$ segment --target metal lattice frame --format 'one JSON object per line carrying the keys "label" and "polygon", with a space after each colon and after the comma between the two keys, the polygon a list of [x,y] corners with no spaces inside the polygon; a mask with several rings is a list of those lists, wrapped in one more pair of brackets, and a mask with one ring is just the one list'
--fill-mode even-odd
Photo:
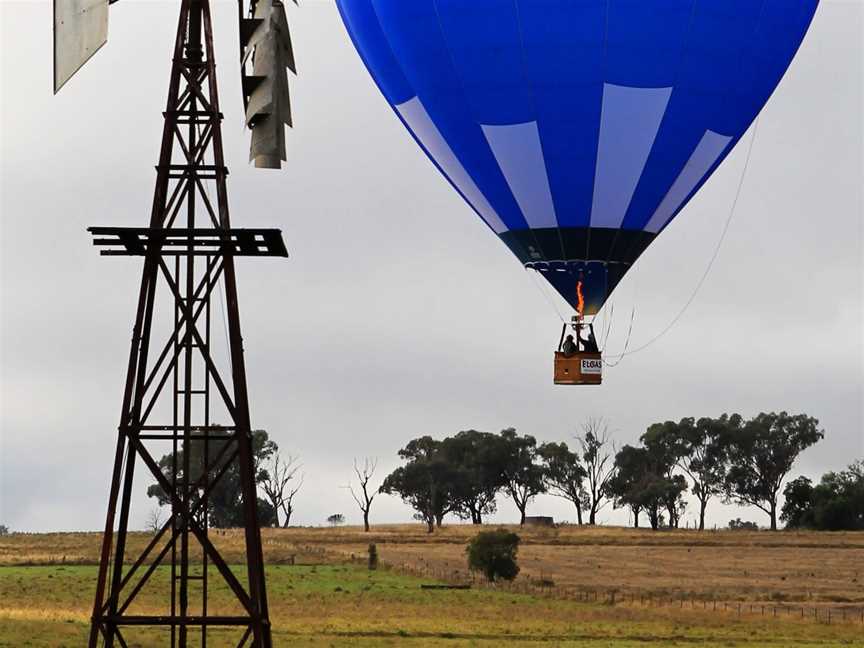
{"label": "metal lattice frame", "polygon": [[[149,228],[90,228],[104,254],[145,256],[125,387],[93,613],[89,646],[128,646],[123,634],[129,626],[160,626],[170,633],[170,646],[186,647],[192,632],[201,634],[194,642],[206,648],[209,626],[238,626],[239,645],[266,648],[272,646],[265,585],[252,451],[252,440],[234,266],[234,256],[288,256],[278,230],[232,230],[230,226],[213,45],[209,0],[182,0],[175,46],[151,219]],[[236,578],[208,536],[208,506],[215,487],[232,468],[239,476],[243,510],[248,588]],[[134,470],[139,460],[146,466],[145,477],[155,479],[171,507],[171,515],[137,557],[126,552]],[[224,379],[211,352],[211,300],[220,289],[224,285],[231,379]],[[170,601],[163,614],[134,614],[136,598],[160,566],[170,566]],[[216,571],[236,597],[241,613],[230,616],[212,614],[208,607],[208,574]],[[173,329],[161,345],[153,326],[158,284],[168,292],[173,310]],[[160,465],[149,447],[155,443],[170,444],[170,466]],[[222,410],[228,425],[211,421],[217,408]],[[216,203],[212,204],[207,186],[215,187]],[[151,362],[151,343],[160,352]]]}

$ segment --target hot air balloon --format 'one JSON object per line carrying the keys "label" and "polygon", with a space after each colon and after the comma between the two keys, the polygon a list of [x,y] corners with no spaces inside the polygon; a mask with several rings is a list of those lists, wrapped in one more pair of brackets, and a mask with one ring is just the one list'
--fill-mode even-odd
{"label": "hot air balloon", "polygon": [[444,176],[525,267],[538,271],[581,316],[596,314],[634,262],[682,209],[743,136],[780,81],[805,36],[819,0],[336,0],[348,33],[376,84],[401,121]]}

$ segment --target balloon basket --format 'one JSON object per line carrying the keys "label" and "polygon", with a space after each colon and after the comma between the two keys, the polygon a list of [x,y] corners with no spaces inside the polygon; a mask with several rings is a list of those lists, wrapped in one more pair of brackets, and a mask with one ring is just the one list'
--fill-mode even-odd
{"label": "balloon basket", "polygon": [[554,385],[598,385],[602,383],[602,359],[600,353],[586,352],[579,352],[567,357],[563,352],[555,352],[554,365]]}

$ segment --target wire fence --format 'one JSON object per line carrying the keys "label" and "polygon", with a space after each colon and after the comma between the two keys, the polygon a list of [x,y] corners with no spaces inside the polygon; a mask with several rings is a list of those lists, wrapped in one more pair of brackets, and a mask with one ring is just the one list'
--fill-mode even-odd
{"label": "wire fence", "polygon": [[[823,624],[864,624],[864,605],[826,602],[808,605],[797,601],[781,602],[747,601],[725,600],[696,593],[665,593],[611,589],[603,589],[556,585],[553,580],[527,576],[511,581],[489,582],[475,572],[450,566],[444,567],[423,562],[415,563],[394,563],[378,559],[378,568],[401,574],[458,586],[470,585],[474,588],[525,595],[545,597],[600,605],[689,610],[722,614],[737,617],[805,620]],[[318,546],[302,546],[301,553],[319,557],[323,560],[349,560],[355,563],[366,563],[366,556],[353,554],[349,557],[342,553]]]}

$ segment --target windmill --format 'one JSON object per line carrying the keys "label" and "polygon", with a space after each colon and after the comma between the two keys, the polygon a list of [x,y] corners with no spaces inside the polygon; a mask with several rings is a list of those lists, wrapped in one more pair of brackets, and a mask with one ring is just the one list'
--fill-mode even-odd
{"label": "windmill", "polygon": [[[234,259],[239,256],[287,257],[287,251],[279,229],[233,229],[229,216],[224,157],[209,0],[181,0],[151,215],[147,227],[89,227],[103,256],[143,256],[143,267],[122,404],[88,646],[129,646],[142,626],[164,646],[205,645],[216,626],[236,632],[230,645],[264,647],[272,646],[256,499],[253,445],[239,315]],[[278,0],[238,0],[241,74],[246,123],[251,131],[250,159],[257,167],[278,169],[286,158],[284,127],[291,124],[287,71],[295,68],[284,5]],[[54,0],[54,87],[55,93],[107,42],[109,5],[117,0]],[[245,584],[235,576],[208,534],[211,499],[230,478],[237,486],[246,562]],[[170,505],[170,515],[142,549],[131,547],[128,538],[133,479],[142,464],[145,479],[155,479],[160,498]],[[215,321],[213,302],[221,291],[224,296],[230,370],[220,370],[210,335]],[[167,572],[169,594],[160,611],[140,607],[139,594],[155,581],[164,580]],[[220,577],[235,599],[231,614],[212,605],[212,581]],[[219,645],[226,645],[226,634],[219,634]]]}

